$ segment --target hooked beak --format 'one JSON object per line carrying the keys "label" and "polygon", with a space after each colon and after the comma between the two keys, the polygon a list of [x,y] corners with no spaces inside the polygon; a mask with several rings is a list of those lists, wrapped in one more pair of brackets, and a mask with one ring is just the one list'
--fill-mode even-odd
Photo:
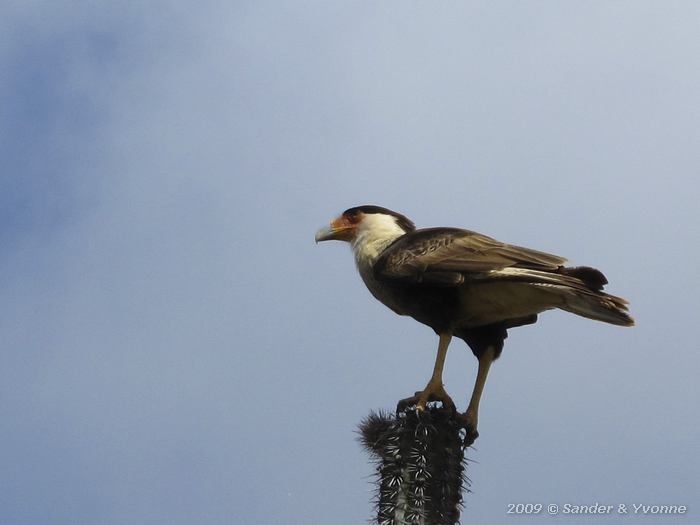
{"label": "hooked beak", "polygon": [[315,235],[315,241],[316,243],[320,242],[334,239],[334,232],[333,228],[329,225],[318,230]]}
{"label": "hooked beak", "polygon": [[345,218],[341,217],[334,220],[329,225],[318,230],[315,236],[316,243],[329,240],[341,240],[350,241],[354,233],[355,225],[350,224]]}

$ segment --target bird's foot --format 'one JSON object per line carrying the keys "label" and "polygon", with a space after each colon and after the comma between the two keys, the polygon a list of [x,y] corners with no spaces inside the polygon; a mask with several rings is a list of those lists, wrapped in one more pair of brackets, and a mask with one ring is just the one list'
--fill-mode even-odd
{"label": "bird's foot", "polygon": [[425,410],[427,403],[437,401],[441,402],[443,407],[455,412],[456,408],[454,403],[443,387],[442,383],[432,382],[431,380],[423,391],[416,392],[415,395],[401,400],[397,406],[397,412],[400,412],[411,406],[415,406],[417,411],[421,412]]}
{"label": "bird's foot", "polygon": [[461,427],[465,429],[464,446],[465,448],[471,446],[478,437],[479,433],[477,430],[478,419],[477,415],[469,410],[465,412],[457,415],[457,419]]}

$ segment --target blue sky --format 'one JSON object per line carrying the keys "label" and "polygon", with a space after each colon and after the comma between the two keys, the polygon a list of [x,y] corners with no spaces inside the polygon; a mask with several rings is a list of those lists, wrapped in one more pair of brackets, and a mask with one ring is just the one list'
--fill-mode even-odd
{"label": "blue sky", "polygon": [[[700,9],[696,2],[220,2],[139,4],[29,1],[3,3],[0,12],[0,152],[1,330],[0,371],[0,522],[18,524],[359,523],[370,517],[371,467],[356,441],[355,426],[372,409],[387,407],[426,384],[438,340],[428,328],[396,316],[371,298],[356,274],[346,245],[313,245],[313,233],[336,214],[351,205],[375,203],[403,212],[421,226],[458,225],[598,267],[608,275],[611,292],[628,298],[638,325],[629,331],[555,312],[544,314],[537,325],[513,331],[487,385],[480,420],[465,519],[481,524],[505,521],[508,502],[628,503],[698,505],[697,324],[700,133]],[[445,387],[464,408],[476,368],[474,357],[458,341],[449,349]],[[542,517],[518,518],[519,523],[540,523]]]}

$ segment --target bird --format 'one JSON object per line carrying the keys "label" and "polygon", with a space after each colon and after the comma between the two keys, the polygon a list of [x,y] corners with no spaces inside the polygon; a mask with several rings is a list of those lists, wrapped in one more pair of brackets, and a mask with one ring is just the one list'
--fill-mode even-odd
{"label": "bird", "polygon": [[397,314],[410,317],[434,330],[438,337],[438,348],[432,375],[424,389],[399,402],[397,409],[413,406],[420,412],[431,402],[441,402],[443,407],[455,410],[455,404],[444,389],[442,374],[448,347],[453,337],[463,339],[479,362],[471,398],[465,412],[459,415],[466,432],[465,442],[472,443],[478,436],[479,405],[491,364],[501,355],[509,329],[536,323],[539,313],[557,308],[590,319],[621,326],[632,326],[635,322],[628,312],[628,300],[605,293],[602,287],[609,282],[599,270],[588,266],[567,267],[565,258],[540,251],[504,243],[474,231],[450,227],[418,228],[404,215],[378,205],[362,205],[348,209],[315,234],[316,243],[333,239],[350,243],[359,274],[372,295]]}

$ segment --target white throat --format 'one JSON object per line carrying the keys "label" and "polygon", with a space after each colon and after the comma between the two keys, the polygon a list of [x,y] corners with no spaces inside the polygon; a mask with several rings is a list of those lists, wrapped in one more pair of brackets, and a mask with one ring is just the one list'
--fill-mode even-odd
{"label": "white throat", "polygon": [[351,243],[357,265],[360,270],[370,267],[386,247],[397,238],[407,233],[396,223],[395,217],[383,214],[366,214],[357,228],[356,236]]}

